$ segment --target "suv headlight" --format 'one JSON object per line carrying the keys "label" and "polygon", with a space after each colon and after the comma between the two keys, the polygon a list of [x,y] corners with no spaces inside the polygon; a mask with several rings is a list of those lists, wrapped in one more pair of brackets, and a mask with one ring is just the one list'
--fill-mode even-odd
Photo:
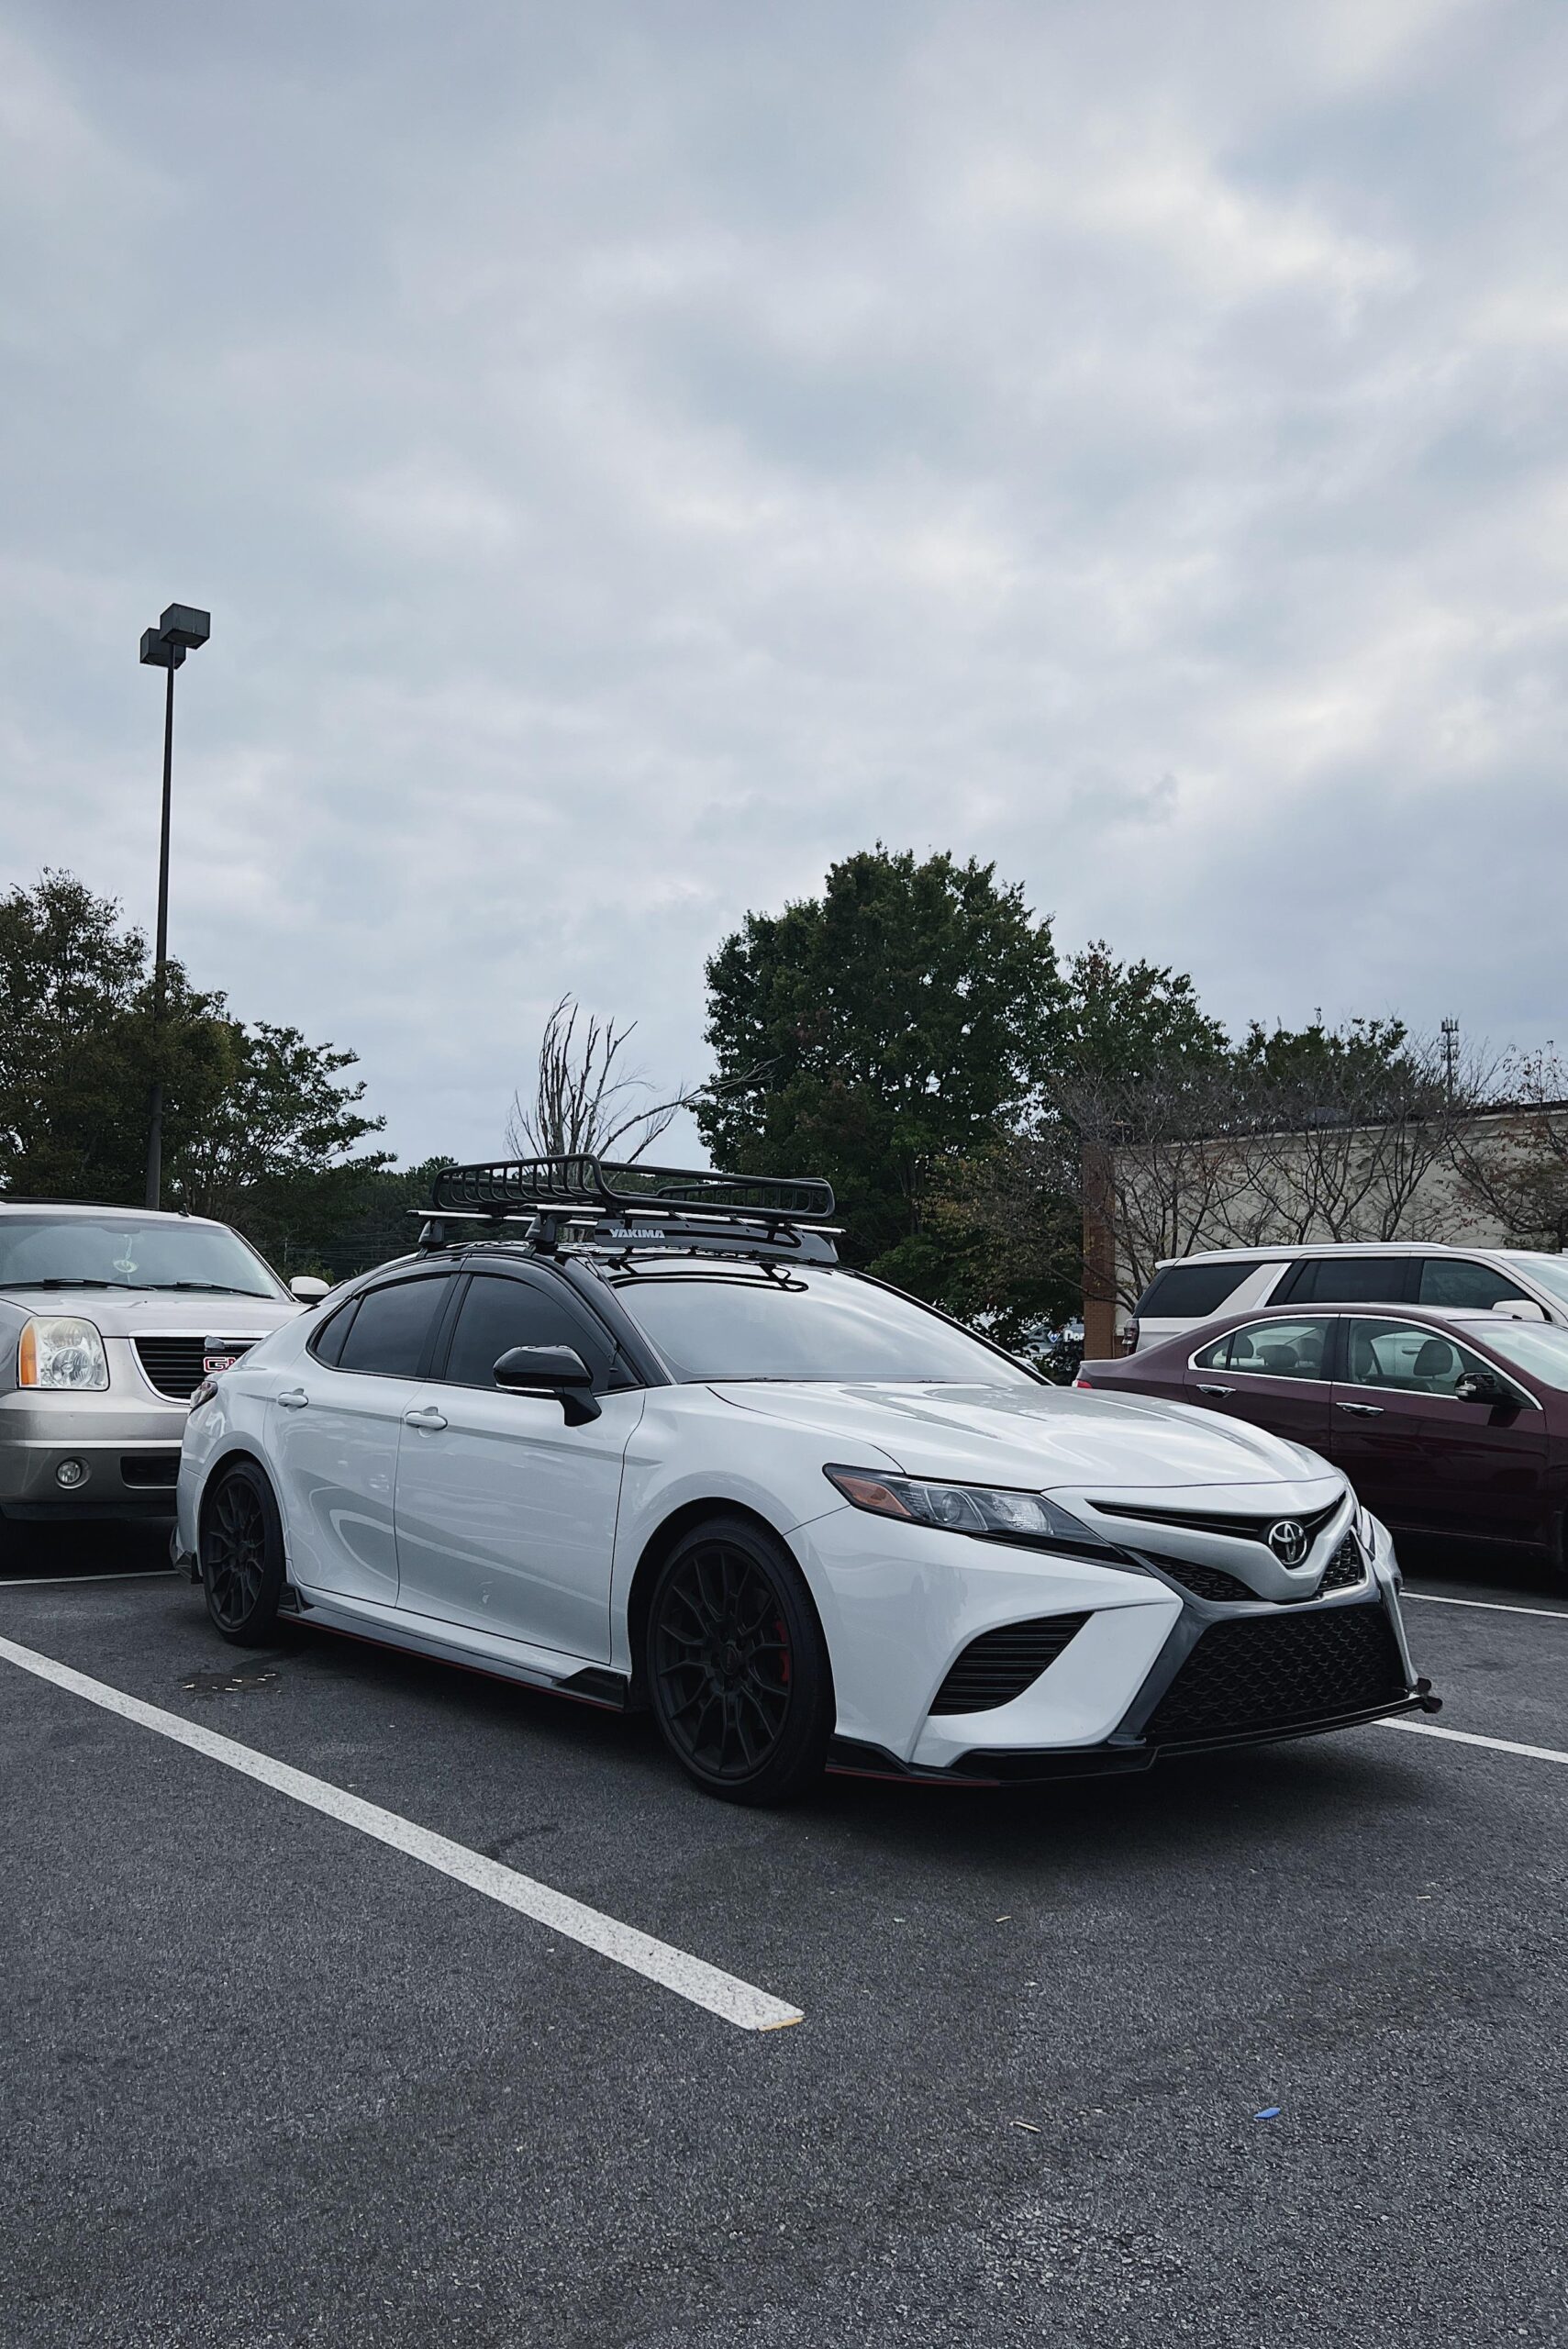
{"label": "suv headlight", "polygon": [[823,1473],[852,1506],[881,1515],[983,1538],[1075,1554],[1095,1553],[1100,1562],[1140,1572],[1135,1562],[1081,1520],[1042,1494],[1022,1490],[933,1482],[829,1464]]}
{"label": "suv headlight", "polygon": [[18,1346],[17,1380],[20,1387],[56,1390],[102,1390],[109,1386],[108,1369],[101,1335],[95,1326],[82,1319],[51,1317],[30,1319],[22,1331]]}
{"label": "suv headlight", "polygon": [[1374,1554],[1376,1544],[1376,1523],[1364,1505],[1358,1498],[1353,1526],[1356,1536],[1367,1558],[1371,1560]]}

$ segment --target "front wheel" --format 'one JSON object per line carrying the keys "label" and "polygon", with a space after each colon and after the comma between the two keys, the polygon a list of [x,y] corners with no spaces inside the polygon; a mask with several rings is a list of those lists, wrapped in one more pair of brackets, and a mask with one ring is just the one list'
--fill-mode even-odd
{"label": "front wheel", "polygon": [[209,1617],[225,1640],[243,1646],[266,1645],[274,1638],[286,1572],[281,1519],[270,1483],[259,1464],[241,1460],[226,1470],[205,1502],[199,1535],[201,1576]]}
{"label": "front wheel", "polygon": [[660,1570],[648,1619],[645,1662],[651,1704],[664,1739],[689,1776],[706,1790],[724,1799],[752,1805],[780,1804],[800,1796],[820,1776],[835,1718],[830,1664],[816,1609],[799,1569],[780,1542],[743,1519],[717,1518],[686,1534]]}

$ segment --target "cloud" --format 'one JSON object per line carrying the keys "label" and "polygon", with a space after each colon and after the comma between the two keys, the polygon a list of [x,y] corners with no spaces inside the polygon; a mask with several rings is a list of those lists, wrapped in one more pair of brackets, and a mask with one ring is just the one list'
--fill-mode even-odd
{"label": "cloud", "polygon": [[1097,7],[913,0],[769,11],[614,0],[590,16],[476,0],[454,28],[400,0],[316,12],[288,0],[263,14],[219,6],[161,45],[117,9],[7,9],[0,120],[13,234],[0,263],[10,391],[0,441],[0,871],[65,862],[147,918],[154,877],[159,707],[135,640],[171,598],[211,604],[215,636],[179,677],[173,938],[195,972],[241,1008],[352,1044],[406,1152],[495,1148],[546,1009],[564,989],[639,1025],[641,1056],[664,1078],[701,1074],[704,957],[743,912],[816,889],[829,859],[875,840],[995,857],[1073,945],[1092,934],[1188,968],[1225,1018],[1390,1009],[1524,1039],[1561,1030],[1564,572],[1564,20],[1548,0],[1329,0],[1288,10],[1136,0]]}

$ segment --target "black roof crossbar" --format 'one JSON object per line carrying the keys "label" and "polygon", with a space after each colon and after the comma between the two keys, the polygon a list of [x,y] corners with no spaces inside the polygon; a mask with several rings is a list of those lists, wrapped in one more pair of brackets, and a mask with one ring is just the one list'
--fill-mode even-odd
{"label": "black roof crossbar", "polygon": [[837,1211],[833,1187],[825,1178],[738,1174],[723,1171],[678,1169],[606,1162],[590,1154],[447,1166],[436,1174],[431,1193],[434,1211],[502,1218],[541,1215],[570,1222],[575,1215],[625,1219],[629,1212],[676,1220],[692,1215],[771,1230],[822,1223]]}

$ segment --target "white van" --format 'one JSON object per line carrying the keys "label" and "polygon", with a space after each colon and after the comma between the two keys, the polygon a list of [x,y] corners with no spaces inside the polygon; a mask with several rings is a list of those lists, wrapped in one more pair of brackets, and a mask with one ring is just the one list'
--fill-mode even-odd
{"label": "white van", "polygon": [[1123,1351],[1130,1353],[1181,1334],[1220,1314],[1263,1305],[1400,1304],[1488,1310],[1517,1319],[1533,1319],[1568,1326],[1568,1256],[1536,1251],[1462,1247],[1428,1242],[1361,1242],[1313,1244],[1207,1252],[1161,1264],[1124,1330]]}

